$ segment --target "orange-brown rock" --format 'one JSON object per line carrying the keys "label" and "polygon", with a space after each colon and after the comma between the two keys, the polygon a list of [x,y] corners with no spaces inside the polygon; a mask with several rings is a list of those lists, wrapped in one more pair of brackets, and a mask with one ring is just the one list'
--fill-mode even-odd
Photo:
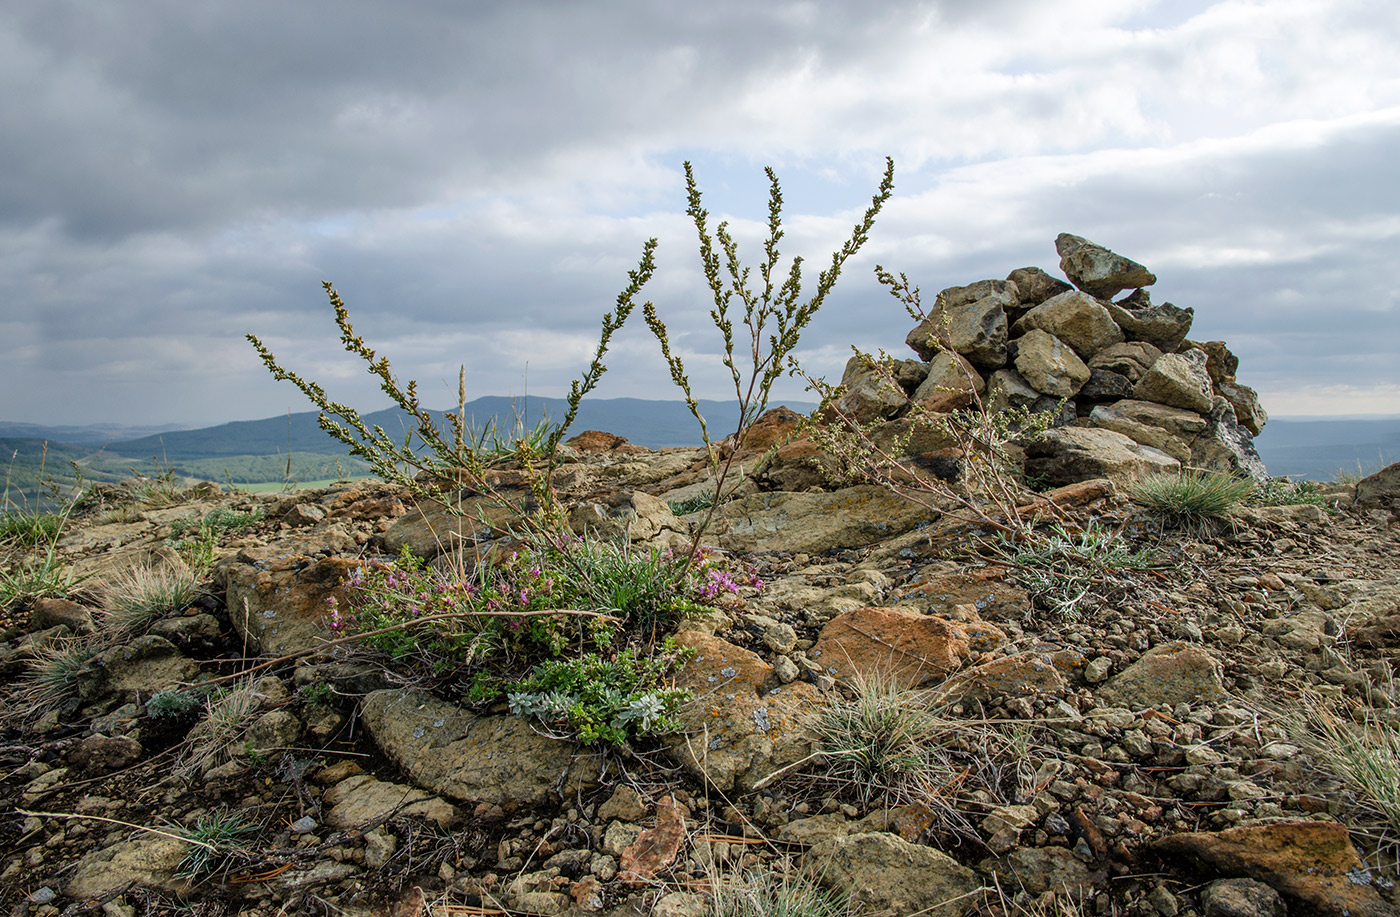
{"label": "orange-brown rock", "polygon": [[969,658],[1005,642],[1005,635],[996,627],[981,621],[959,621],[898,608],[857,608],[839,615],[824,627],[810,655],[828,672],[839,678],[848,678],[858,674],[890,679],[903,687],[915,687],[958,670]]}
{"label": "orange-brown rock", "polygon": [[1154,849],[1163,854],[1188,857],[1223,874],[1255,878],[1308,904],[1320,914],[1356,917],[1378,917],[1395,914],[1370,883],[1366,866],[1351,843],[1346,826],[1331,822],[1301,821],[1237,827],[1214,833],[1187,833],[1168,836],[1153,844]]}
{"label": "orange-brown rock", "polygon": [[635,885],[647,883],[674,862],[682,849],[687,836],[685,821],[688,811],[671,797],[667,796],[661,799],[656,808],[656,825],[643,831],[634,842],[623,850],[619,864],[619,874],[623,881]]}
{"label": "orange-brown rock", "polygon": [[567,440],[567,444],[585,454],[596,454],[606,452],[622,454],[632,454],[649,451],[646,448],[632,444],[624,437],[601,431],[589,430],[581,433]]}

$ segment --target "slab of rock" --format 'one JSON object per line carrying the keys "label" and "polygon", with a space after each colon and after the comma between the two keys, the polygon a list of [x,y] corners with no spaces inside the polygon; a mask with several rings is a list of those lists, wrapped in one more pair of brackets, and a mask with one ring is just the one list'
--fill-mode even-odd
{"label": "slab of rock", "polygon": [[1166,705],[1206,703],[1217,701],[1225,696],[1220,663],[1204,648],[1183,642],[1174,642],[1151,648],[1123,671],[1095,690],[1095,697],[1099,704],[1141,709]]}
{"label": "slab of rock", "polygon": [[1033,329],[1016,340],[1014,367],[1020,375],[1032,388],[1041,393],[1059,398],[1072,398],[1090,378],[1090,370],[1072,348],[1056,337],[1040,329]]}
{"label": "slab of rock", "polygon": [[688,836],[685,821],[689,811],[670,796],[665,796],[658,802],[656,810],[656,825],[643,831],[634,841],[623,850],[619,860],[619,879],[630,885],[648,884],[662,871],[674,863],[684,846]]}
{"label": "slab of rock", "polygon": [[1052,654],[1029,651],[996,659],[957,673],[934,690],[935,703],[980,702],[995,702],[1003,698],[1028,695],[1063,696],[1067,687],[1057,659]]}
{"label": "slab of rock", "polygon": [[1130,396],[1133,383],[1128,377],[1112,371],[1090,367],[1091,377],[1076,396],[1080,403],[1096,404],[1110,402],[1115,402]]}
{"label": "slab of rock", "polygon": [[129,886],[162,889],[182,895],[189,891],[190,882],[175,875],[191,846],[181,839],[142,832],[130,839],[91,852],[82,857],[62,887],[63,894],[76,899],[103,899]]}
{"label": "slab of rock", "polygon": [[[423,501],[396,519],[383,534],[384,551],[394,556],[406,547],[414,556],[430,559],[445,553],[457,553],[474,545],[491,541],[503,534],[503,529],[518,521],[518,514],[495,498],[486,497],[476,490],[465,489],[445,497],[453,511],[433,501]],[[523,486],[502,486],[501,493],[506,500],[531,506],[528,488]]]}
{"label": "slab of rock", "polygon": [[1190,331],[1195,311],[1191,308],[1182,309],[1170,303],[1152,306],[1145,290],[1139,290],[1134,295],[1115,303],[1105,303],[1106,307],[1116,323],[1123,330],[1128,341],[1148,342],[1164,352],[1173,352],[1182,345]]}
{"label": "slab of rock", "polygon": [[944,351],[934,355],[929,364],[927,375],[913,394],[913,400],[930,412],[945,413],[967,406],[973,402],[973,393],[981,394],[986,388],[985,382],[968,360],[957,354]]}
{"label": "slab of rock", "polygon": [[1134,386],[1133,399],[1153,402],[1205,414],[1211,411],[1214,400],[1212,385],[1206,367],[1206,355],[1197,349],[1181,353],[1168,353],[1159,358]]}
{"label": "slab of rock", "polygon": [[38,631],[61,625],[66,627],[75,633],[90,633],[94,628],[91,610],[67,599],[54,597],[41,597],[34,600],[30,612],[30,620],[31,630]]}
{"label": "slab of rock", "polygon": [[806,857],[810,872],[820,884],[842,895],[849,895],[862,912],[871,911],[899,914],[924,914],[957,915],[971,913],[976,903],[972,893],[981,886],[974,872],[946,855],[928,846],[913,844],[891,834],[881,832],[854,834],[828,838],[810,849]]}
{"label": "slab of rock", "polygon": [[1051,298],[1032,309],[1019,319],[1012,328],[1012,334],[1018,337],[1033,329],[1039,329],[1052,335],[1070,346],[1082,359],[1087,360],[1106,348],[1124,341],[1124,335],[1105,307],[1092,297],[1082,292],[1072,290]]}
{"label": "slab of rock", "polygon": [[1254,389],[1232,381],[1222,381],[1215,384],[1216,392],[1228,401],[1233,408],[1238,422],[1254,436],[1259,435],[1268,420],[1268,415],[1262,406]]}
{"label": "slab of rock", "polygon": [[1026,474],[1054,485],[1063,485],[1099,478],[1107,478],[1120,488],[1128,486],[1145,476],[1160,473],[1174,473],[1180,471],[1181,463],[1163,451],[1138,443],[1126,435],[1110,430],[1085,427],[1059,427],[1047,431],[1044,436],[1026,446]]}
{"label": "slab of rock", "polygon": [[1333,822],[1304,821],[1243,826],[1212,833],[1183,833],[1156,840],[1152,847],[1161,854],[1188,857],[1226,875],[1247,877],[1262,881],[1280,892],[1304,902],[1319,914],[1354,917],[1379,917],[1396,913],[1370,883],[1368,870],[1350,840],[1346,826]]}
{"label": "slab of rock", "polygon": [[1233,408],[1225,398],[1217,397],[1207,417],[1207,429],[1191,442],[1191,464],[1195,467],[1253,478],[1261,483],[1268,480],[1269,474],[1253,443],[1248,431],[1237,422]]}
{"label": "slab of rock", "polygon": [[616,544],[626,540],[638,544],[670,544],[688,541],[688,527],[677,518],[664,500],[640,491],[626,490],[601,496],[597,499],[576,503],[570,511],[567,523],[573,532],[580,535],[587,533]]}
{"label": "slab of rock", "polygon": [[1023,308],[1037,305],[1054,296],[1072,289],[1070,285],[1050,275],[1040,268],[1031,266],[1014,270],[1008,275],[1007,280],[1015,284],[1018,292],[1019,303]]}
{"label": "slab of rock", "polygon": [[1198,413],[1145,401],[1125,399],[1111,405],[1099,405],[1090,412],[1089,423],[1091,427],[1112,430],[1130,437],[1138,443],[1163,451],[1185,465],[1192,461],[1192,443],[1207,429],[1208,421]]}
{"label": "slab of rock", "polygon": [[421,691],[387,689],[370,693],[361,703],[362,718],[376,744],[415,784],[440,796],[463,802],[485,802],[504,806],[533,805],[571,795],[596,784],[602,767],[599,755],[583,750],[575,743],[548,738],[536,732],[526,719],[508,716],[480,717]]}
{"label": "slab of rock", "polygon": [[1371,504],[1400,508],[1400,463],[1395,463],[1360,480],[1356,486],[1356,502],[1363,504]]}
{"label": "slab of rock", "polygon": [[961,618],[967,605],[978,617],[1005,620],[1022,620],[1030,610],[1030,598],[1027,592],[1005,581],[1005,572],[992,567],[982,569],[945,571],[933,570],[922,571],[894,595],[900,605],[916,604],[927,613]]}
{"label": "slab of rock", "polygon": [[323,804],[330,808],[325,817],[326,823],[334,828],[343,829],[359,828],[380,822],[392,813],[423,817],[445,828],[453,827],[461,822],[462,814],[455,806],[420,789],[382,781],[368,775],[361,774],[349,777],[327,790],[323,797]]}
{"label": "slab of rock", "polygon": [[99,653],[80,675],[79,687],[81,695],[87,699],[103,694],[114,694],[133,700],[138,696],[147,698],[158,691],[201,680],[199,665],[183,655],[170,641],[155,635],[145,635]]}
{"label": "slab of rock", "polygon": [[988,410],[994,413],[1011,408],[1031,408],[1042,396],[1015,369],[1000,369],[991,374],[988,380],[985,401]]}
{"label": "slab of rock", "polygon": [[831,550],[864,546],[911,531],[930,516],[928,510],[875,485],[861,485],[826,493],[760,493],[729,502],[717,511],[709,533],[716,543],[728,550],[744,552],[767,551],[818,554]]}
{"label": "slab of rock", "polygon": [[1011,878],[1010,887],[1023,888],[1033,896],[1050,891],[1065,892],[1076,896],[1084,891],[1100,886],[1105,877],[1101,870],[1093,870],[1076,856],[1070,849],[1062,847],[1029,847],[1019,847],[1003,856],[982,862],[979,867],[983,873]]}
{"label": "slab of rock", "polygon": [[1057,253],[1061,256],[1060,267],[1076,288],[1100,299],[1107,299],[1125,290],[1149,286],[1156,282],[1156,277],[1143,266],[1081,237],[1062,232],[1055,240]]}
{"label": "slab of rock", "polygon": [[100,775],[123,769],[139,761],[143,753],[142,747],[138,741],[130,736],[109,736],[98,733],[84,739],[68,753],[67,760],[72,769],[91,775]]}
{"label": "slab of rock", "polygon": [[1285,917],[1287,908],[1277,891],[1265,884],[1251,879],[1222,879],[1209,884],[1202,893],[1201,900],[1204,917]]}
{"label": "slab of rock", "polygon": [[1162,351],[1150,343],[1141,341],[1130,341],[1109,346],[1092,357],[1088,363],[1091,369],[1102,369],[1121,374],[1127,378],[1135,384],[1162,355]]}
{"label": "slab of rock", "polygon": [[755,653],[696,630],[683,630],[675,637],[678,644],[698,651],[675,676],[676,687],[692,692],[692,699],[679,711],[685,734],[668,739],[669,754],[688,771],[724,792],[749,789],[775,771],[801,759],[811,753],[812,739],[805,725],[806,714],[820,699],[813,685],[799,682],[777,687],[772,667]]}
{"label": "slab of rock", "polygon": [[219,566],[218,575],[225,585],[229,616],[236,631],[261,653],[279,655],[311,649],[324,643],[330,637],[326,622],[329,609],[327,600],[332,597],[344,607],[346,599],[342,579],[359,564],[353,557],[327,557],[280,551],[276,544],[265,547],[246,549]]}
{"label": "slab of rock", "polygon": [[825,625],[808,656],[828,673],[840,679],[870,677],[888,680],[902,688],[916,687],[945,676],[961,667],[968,659],[1003,643],[1006,635],[997,628],[980,620],[958,621],[899,608],[858,608],[841,614]]}

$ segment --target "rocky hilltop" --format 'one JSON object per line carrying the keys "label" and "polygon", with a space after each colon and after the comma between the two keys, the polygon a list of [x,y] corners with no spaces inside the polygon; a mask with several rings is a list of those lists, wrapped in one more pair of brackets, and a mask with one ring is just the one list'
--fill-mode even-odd
{"label": "rocky hilltop", "polygon": [[[930,490],[921,501],[859,482],[792,411],[769,411],[734,456],[745,477],[716,501],[706,449],[644,450],[608,433],[584,432],[563,447],[552,484],[565,511],[556,551],[603,543],[628,559],[683,556],[701,525],[712,566],[688,605],[626,635],[635,646],[669,645],[675,727],[629,732],[625,741],[581,741],[544,694],[493,694],[458,676],[475,658],[431,642],[365,645],[376,601],[406,596],[426,622],[434,596],[396,590],[395,577],[418,576],[446,588],[486,566],[531,557],[529,476],[507,461],[482,479],[458,481],[443,502],[415,501],[403,487],[366,481],[289,494],[255,495],[148,480],[93,489],[50,532],[6,535],[6,582],[52,568],[42,587],[9,590],[0,639],[5,708],[0,743],[0,904],[13,914],[767,914],[811,884],[848,909],[798,913],[1234,915],[1395,914],[1400,650],[1400,465],[1356,483],[1305,489],[1267,480],[1249,441],[1267,419],[1224,343],[1189,341],[1192,310],[1148,302],[1149,270],[1068,234],[1056,241],[1068,284],[1035,267],[944,291],[907,340],[918,360],[851,363],[829,414],[900,431],[896,468],[929,470],[955,494],[971,456],[936,426],[914,431],[911,419],[980,405],[1056,412],[1042,439],[1013,445],[1025,537],[1000,536]],[[1187,467],[1258,479],[1230,511],[1179,528],[1140,498],[1139,483]],[[194,569],[194,587],[154,608],[130,603],[132,576]],[[1340,761],[1356,747],[1384,775],[1369,787]],[[665,722],[649,694],[613,723]],[[499,640],[529,640],[528,591]],[[527,569],[531,589],[571,572]]]}

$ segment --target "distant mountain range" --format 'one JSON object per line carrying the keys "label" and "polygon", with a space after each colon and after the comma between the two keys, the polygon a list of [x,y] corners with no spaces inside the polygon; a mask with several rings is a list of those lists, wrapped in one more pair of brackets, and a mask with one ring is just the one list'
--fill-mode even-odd
{"label": "distant mountain range", "polygon": [[[13,495],[37,493],[38,482],[47,477],[72,482],[74,462],[90,480],[113,480],[130,474],[132,469],[245,484],[291,480],[308,481],[366,472],[366,466],[348,457],[348,449],[319,429],[316,412],[303,412],[254,421],[235,422],[199,429],[182,429],[177,426],[124,427],[110,424],[54,427],[0,421],[0,460],[7,461],[6,479]],[[1271,474],[1299,479],[1330,480],[1339,472],[1367,473],[1400,460],[1400,417],[1354,419],[1274,418],[1254,442]],[[592,429],[610,432],[650,448],[697,445],[701,441],[697,424],[682,402],[633,399],[584,400],[570,434]],[[559,421],[568,407],[564,399],[483,397],[466,406],[467,425],[478,431],[495,426],[505,440],[518,425],[529,430],[542,419]],[[715,440],[731,433],[738,417],[733,402],[703,401],[699,404]],[[401,439],[410,427],[405,413],[394,409],[364,414],[364,420]],[[787,402],[787,406],[804,414],[816,406],[810,402]]]}

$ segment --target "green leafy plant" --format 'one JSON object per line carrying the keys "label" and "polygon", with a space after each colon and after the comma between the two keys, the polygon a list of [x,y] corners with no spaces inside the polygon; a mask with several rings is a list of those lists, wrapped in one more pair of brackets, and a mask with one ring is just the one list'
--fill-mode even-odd
{"label": "green leafy plant", "polygon": [[643,656],[630,647],[609,658],[591,653],[578,658],[550,660],[540,664],[529,676],[516,683],[508,698],[512,714],[534,718],[586,744],[608,744],[620,748],[636,737],[662,735],[682,728],[675,711],[690,698],[690,692],[667,686],[665,680],[670,671],[691,655],[668,640],[653,655]]}
{"label": "green leafy plant", "polygon": [[751,270],[741,263],[737,244],[724,221],[710,234],[708,217],[690,162],[684,163],[690,216],[697,230],[702,269],[714,303],[710,316],[723,341],[723,365],[729,370],[740,412],[737,427],[722,451],[713,443],[681,358],[673,353],[667,327],[652,304],[642,306],[646,322],[658,341],[674,384],[683,392],[686,403],[699,425],[709,459],[716,498],[695,530],[687,557],[695,557],[718,505],[729,492],[725,489],[751,428],[767,408],[774,383],[789,370],[788,362],[805,330],[832,291],[844,264],[864,246],[876,217],[893,192],[893,161],[887,158],[884,176],[870,205],[844,245],[832,255],[830,265],[819,273],[815,290],[804,302],[802,298],[803,258],[792,258],[785,280],[779,273],[783,197],[775,171],[764,169],[770,184],[768,234],[758,272],[759,287],[750,285]]}
{"label": "green leafy plant", "polygon": [[129,635],[141,632],[161,617],[181,611],[194,603],[202,593],[198,574],[183,563],[155,564],[147,562],[130,567],[113,576],[108,582],[100,620],[104,629],[116,634]]}
{"label": "green leafy plant", "polygon": [[683,516],[710,508],[715,502],[716,497],[714,491],[707,491],[690,499],[668,502],[668,506],[676,517]]}
{"label": "green leafy plant", "polygon": [[147,714],[154,719],[178,719],[196,711],[202,704],[202,697],[194,692],[175,689],[164,689],[154,693],[146,702],[145,707]]}
{"label": "green leafy plant", "polygon": [[43,543],[56,540],[62,532],[66,519],[63,514],[42,512],[16,507],[12,507],[0,513],[0,545],[12,545],[24,548],[31,548]]}
{"label": "green leafy plant", "polygon": [[1319,485],[1310,481],[1292,481],[1287,478],[1270,478],[1265,481],[1256,483],[1254,490],[1247,502],[1258,505],[1269,506],[1304,505],[1314,505],[1331,508],[1334,503]]}
{"label": "green leafy plant", "polygon": [[1078,530],[1057,523],[1047,530],[1027,533],[1018,538],[1003,538],[992,544],[993,549],[1012,569],[1015,580],[1031,593],[1036,607],[1056,618],[1073,619],[1080,615],[1082,607],[1090,596],[1109,598],[1125,594],[1133,588],[1128,571],[1147,569],[1155,564],[1154,552],[1147,548],[1133,549],[1120,532],[1112,530],[1092,519]]}
{"label": "green leafy plant", "polygon": [[1137,482],[1129,491],[1130,498],[1170,527],[1197,529],[1226,519],[1231,511],[1248,500],[1256,492],[1253,480],[1217,473],[1193,471],[1184,471],[1176,474],[1149,475]]}

